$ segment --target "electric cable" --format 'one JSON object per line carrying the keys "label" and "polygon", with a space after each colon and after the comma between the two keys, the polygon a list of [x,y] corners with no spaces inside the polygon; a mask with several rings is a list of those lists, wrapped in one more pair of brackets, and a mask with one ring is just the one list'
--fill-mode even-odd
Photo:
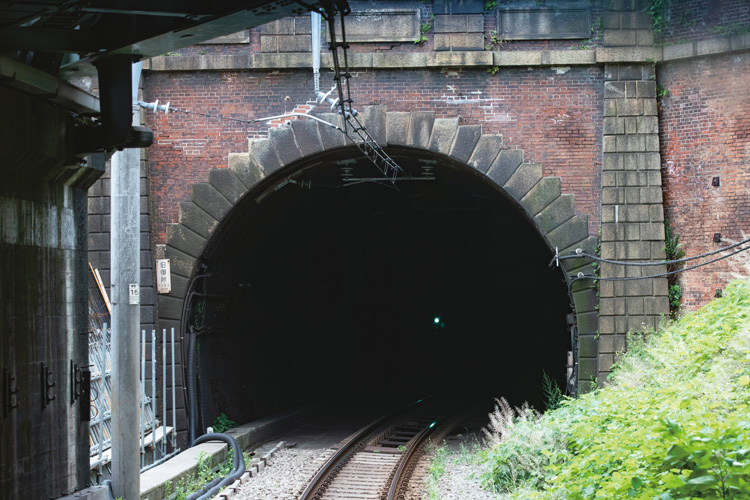
{"label": "electric cable", "polygon": [[[629,281],[665,277],[695,269],[708,265],[733,256],[750,249],[750,246],[733,251],[726,255],[721,256],[703,263],[698,264],[684,268],[657,274],[638,277],[600,277],[593,275],[584,274],[582,272],[575,276],[571,275],[570,285],[579,280],[584,279],[591,279],[597,281]],[[697,258],[713,255],[718,252],[714,251],[703,255],[691,258],[690,260],[694,260]],[[656,265],[666,265],[672,262],[680,262],[678,261],[666,261],[653,264]],[[728,248],[735,248],[738,244],[721,249],[721,252]],[[747,239],[741,243],[747,243]],[[621,265],[628,265],[626,262]]]}
{"label": "electric cable", "polygon": [[570,255],[564,256],[560,256],[556,254],[550,262],[550,266],[560,260],[564,260],[581,257],[586,257],[599,262],[618,265],[642,267],[678,264],[695,260],[711,256],[737,247],[750,242],[750,237],[728,246],[723,247],[713,251],[698,255],[675,260],[654,262],[655,261],[643,262],[623,261],[606,259],[588,253],[579,248]]}

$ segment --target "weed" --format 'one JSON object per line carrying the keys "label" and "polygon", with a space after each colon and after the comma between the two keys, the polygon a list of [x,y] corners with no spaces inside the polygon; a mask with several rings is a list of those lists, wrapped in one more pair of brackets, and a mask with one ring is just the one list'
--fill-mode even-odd
{"label": "weed", "polygon": [[669,90],[662,86],[661,85],[657,85],[657,98],[661,98],[669,96],[670,93]]}
{"label": "weed", "polygon": [[484,45],[486,50],[492,50],[499,47],[503,44],[503,40],[498,34],[496,30],[491,30],[488,35],[484,35],[484,38],[488,40],[488,43]]}
{"label": "weed", "polygon": [[427,41],[426,33],[428,33],[433,26],[429,23],[421,23],[420,26],[420,33],[417,39],[412,43],[422,45]]}
{"label": "weed", "polygon": [[745,23],[737,21],[731,24],[725,25],[718,25],[711,28],[708,31],[713,34],[723,36],[727,36],[743,34],[750,32],[750,27]]}
{"label": "weed", "polygon": [[652,20],[651,27],[654,34],[654,40],[657,45],[661,44],[664,32],[667,26],[668,20],[667,6],[670,0],[653,0],[649,2],[643,10],[649,14]]}
{"label": "weed", "polygon": [[574,45],[569,48],[572,50],[583,50],[592,49],[598,46],[601,41],[603,37],[603,17],[599,16],[594,22],[591,27],[591,35],[589,39],[583,41],[578,45]]}
{"label": "weed", "polygon": [[545,407],[547,411],[555,410],[561,406],[565,398],[564,394],[555,380],[543,371],[542,382],[542,390],[545,402]]}
{"label": "weed", "polygon": [[500,68],[498,66],[494,66],[487,69],[487,72],[493,75],[497,74]]}
{"label": "weed", "polygon": [[[666,258],[669,262],[681,259],[685,256],[685,252],[682,250],[683,244],[679,242],[680,236],[675,234],[670,224],[668,219],[665,219],[665,245],[664,249]],[[668,276],[668,296],[670,307],[670,317],[675,318],[680,307],[682,294],[681,287],[677,280],[677,276],[675,274]],[[681,264],[671,264],[667,266],[667,271],[670,272],[677,270]],[[658,97],[664,90],[668,95],[668,92],[660,86],[656,88]]]}
{"label": "weed", "polygon": [[629,350],[617,364],[607,386],[573,400],[566,400],[559,408],[536,418],[518,419],[518,412],[505,403],[497,409],[507,424],[499,442],[487,452],[487,465],[492,469],[486,478],[488,484],[516,499],[667,499],[750,499],[750,423],[747,419],[750,397],[750,281],[733,281],[725,290],[724,296],[713,301],[696,313],[688,314],[655,332],[627,335]]}
{"label": "weed", "polygon": [[669,286],[668,295],[671,313],[675,316],[680,307],[682,294],[681,287],[679,283],[675,283]]}
{"label": "weed", "polygon": [[212,425],[214,432],[219,433],[225,432],[227,430],[233,428],[238,425],[233,421],[222,411],[214,420]]}

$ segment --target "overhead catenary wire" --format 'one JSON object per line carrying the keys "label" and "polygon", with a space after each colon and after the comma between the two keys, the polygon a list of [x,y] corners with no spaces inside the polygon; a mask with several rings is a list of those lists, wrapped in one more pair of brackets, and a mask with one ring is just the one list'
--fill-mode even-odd
{"label": "overhead catenary wire", "polygon": [[600,257],[586,252],[579,248],[567,256],[561,256],[556,254],[550,262],[550,266],[560,260],[565,260],[574,258],[585,257],[589,258],[598,262],[618,265],[631,266],[638,266],[642,267],[679,264],[715,255],[732,249],[750,242],[750,237],[739,242],[720,248],[716,250],[690,257],[667,261],[625,261],[606,259]]}
{"label": "overhead catenary wire", "polygon": [[577,248],[574,254],[567,256],[559,256],[556,249],[556,254],[550,263],[550,267],[555,262],[559,267],[559,260],[563,260],[573,258],[589,258],[597,262],[614,264],[628,267],[663,266],[678,264],[712,256],[730,250],[737,249],[729,253],[707,261],[680,269],[644,276],[618,277],[602,277],[581,272],[576,275],[570,275],[569,287],[578,280],[589,279],[595,281],[630,281],[647,279],[662,278],[700,268],[733,256],[750,249],[750,246],[741,247],[750,242],[749,238],[736,243],[716,250],[691,257],[669,261],[639,262],[620,261],[601,258],[595,255],[589,254]]}
{"label": "overhead catenary wire", "polygon": [[179,108],[171,107],[169,102],[165,105],[159,105],[159,100],[157,100],[152,103],[148,103],[143,101],[139,101],[140,107],[152,110],[156,113],[160,111],[167,115],[171,112],[176,113],[180,113],[188,115],[195,115],[213,119],[217,119],[221,120],[247,124],[252,124],[255,120],[228,117],[220,114],[213,114]]}

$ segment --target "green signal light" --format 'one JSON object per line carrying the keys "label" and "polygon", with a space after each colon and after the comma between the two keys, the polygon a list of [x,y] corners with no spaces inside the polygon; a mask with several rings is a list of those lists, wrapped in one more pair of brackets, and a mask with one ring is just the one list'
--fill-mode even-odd
{"label": "green signal light", "polygon": [[436,424],[436,422],[432,422],[429,427],[429,428],[433,428]]}
{"label": "green signal light", "polygon": [[438,317],[436,316],[433,321],[435,325],[440,323],[440,317]]}

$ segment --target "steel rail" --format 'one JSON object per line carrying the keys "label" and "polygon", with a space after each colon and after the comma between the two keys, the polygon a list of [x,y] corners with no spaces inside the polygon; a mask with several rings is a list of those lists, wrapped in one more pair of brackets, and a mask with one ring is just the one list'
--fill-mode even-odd
{"label": "steel rail", "polygon": [[338,469],[344,465],[359,448],[363,448],[366,443],[365,439],[383,425],[394,417],[394,415],[401,412],[395,412],[387,415],[370,424],[359,431],[353,436],[338,450],[334,454],[318,472],[304,491],[299,498],[299,500],[312,500],[320,497],[323,490],[331,481],[333,476]]}
{"label": "steel rail", "polygon": [[387,500],[396,500],[401,489],[402,484],[404,480],[408,480],[404,473],[414,460],[418,458],[418,451],[422,450],[422,447],[435,430],[437,430],[437,426],[430,426],[425,428],[413,438],[412,443],[404,453],[396,470],[388,491]]}

